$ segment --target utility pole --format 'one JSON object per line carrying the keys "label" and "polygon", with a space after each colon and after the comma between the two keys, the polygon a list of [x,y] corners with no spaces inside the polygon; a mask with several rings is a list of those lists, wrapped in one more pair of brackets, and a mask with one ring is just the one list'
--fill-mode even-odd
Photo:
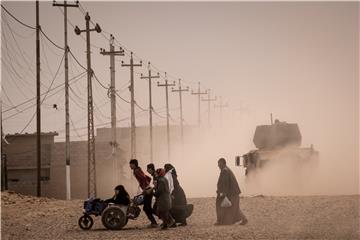
{"label": "utility pole", "polygon": [[115,76],[115,56],[124,56],[124,50],[120,47],[120,51],[115,51],[114,44],[114,38],[112,34],[110,36],[110,51],[105,51],[104,49],[100,49],[100,54],[110,56],[110,84],[109,93],[108,93],[111,100],[111,131],[112,129],[111,137],[112,141],[110,143],[112,147],[113,166],[114,174],[113,173],[114,179],[114,187],[119,182],[118,175],[118,168],[116,152],[118,146],[116,135],[116,99]]}
{"label": "utility pole", "polygon": [[2,118],[2,99],[0,99],[0,121],[1,127],[0,125],[1,131],[1,191],[8,190],[7,181],[7,156],[4,152],[4,149],[3,144],[5,143],[3,131]]}
{"label": "utility pole", "polygon": [[168,161],[170,161],[170,133],[169,118],[170,116],[169,111],[168,94],[168,87],[171,86],[175,86],[175,82],[171,84],[168,83],[166,71],[165,74],[165,84],[160,84],[158,81],[157,86],[160,87],[165,87],[166,93],[166,103],[167,121],[167,138],[168,156]]}
{"label": "utility pole", "polygon": [[94,29],[90,29],[90,17],[87,11],[85,18],[86,22],[86,30],[80,30],[77,25],[75,28],[75,33],[79,36],[82,32],[86,32],[87,61],[87,68],[88,100],[88,197],[96,197],[96,171],[95,150],[95,140],[94,129],[93,108],[92,81],[93,71],[91,67],[91,60],[90,53],[91,55],[90,42],[90,32],[93,31],[100,33],[101,29],[97,23]]}
{"label": "utility pole", "polygon": [[222,96],[220,96],[219,99],[220,99],[220,103],[218,105],[216,104],[215,103],[214,108],[219,108],[220,110],[220,125],[221,127],[223,123],[223,119],[222,112],[223,108],[229,107],[228,106],[228,104],[223,104],[222,101]]}
{"label": "utility pole", "polygon": [[178,80],[178,85],[179,85],[178,89],[172,89],[172,92],[179,92],[180,108],[180,123],[181,133],[181,137],[182,145],[184,142],[183,125],[184,119],[183,119],[182,102],[182,92],[186,92],[189,91],[189,87],[183,88],[181,88],[181,79]]}
{"label": "utility pole", "polygon": [[151,79],[159,78],[160,76],[158,72],[157,75],[153,76],[151,74],[151,70],[150,66],[151,66],[150,62],[148,62],[148,76],[143,76],[143,74],[141,74],[141,79],[148,79],[149,87],[149,118],[150,136],[150,162],[153,163],[153,132],[152,113],[153,109],[152,104],[152,90]]}
{"label": "utility pole", "polygon": [[140,67],[142,66],[142,62],[141,60],[139,64],[134,64],[133,59],[133,52],[131,52],[130,63],[131,64],[124,64],[123,60],[122,63],[122,67],[130,67],[130,81],[131,101],[131,157],[132,159],[136,158],[136,134],[135,115],[135,111],[134,107],[135,103],[134,96],[135,92],[134,91],[134,67]]}
{"label": "utility pole", "polygon": [[3,140],[3,136],[2,121],[2,98],[0,98],[0,122],[1,140],[1,191],[4,191],[5,187],[5,179],[4,174],[5,176],[4,159]]}
{"label": "utility pole", "polygon": [[211,109],[210,104],[212,101],[216,101],[217,100],[216,96],[215,98],[211,98],[211,93],[210,89],[208,89],[207,94],[208,94],[207,98],[201,100],[204,101],[208,102],[208,124],[209,128],[211,126],[210,119],[210,115]]}
{"label": "utility pole", "polygon": [[198,90],[197,92],[191,91],[191,94],[194,95],[198,95],[198,125],[200,128],[201,122],[201,114],[200,109],[201,95],[203,95],[207,94],[207,91],[203,92],[201,92],[200,83],[199,81],[198,83]]}
{"label": "utility pole", "polygon": [[63,4],[58,3],[57,4],[55,0],[53,2],[53,6],[59,6],[57,7],[63,6],[64,8],[64,39],[65,63],[64,61],[65,69],[65,129],[66,137],[65,146],[66,174],[66,199],[69,200],[71,199],[71,193],[70,168],[70,135],[69,112],[69,94],[68,61],[68,53],[69,49],[67,39],[67,7],[79,7],[79,4],[77,0],[75,4],[68,4],[66,0]]}
{"label": "utility pole", "polygon": [[37,159],[37,196],[40,197],[41,195],[41,111],[40,104],[41,106],[40,99],[41,92],[40,86],[41,82],[40,81],[40,35],[39,14],[39,0],[36,0],[36,120],[37,118],[36,125],[37,132],[36,137],[36,143],[37,149],[36,153]]}

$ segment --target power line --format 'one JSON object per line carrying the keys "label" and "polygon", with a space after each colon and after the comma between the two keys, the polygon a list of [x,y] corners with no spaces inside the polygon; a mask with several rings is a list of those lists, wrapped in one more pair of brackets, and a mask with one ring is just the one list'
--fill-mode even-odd
{"label": "power line", "polygon": [[8,100],[12,107],[16,109],[16,111],[20,113],[21,111],[16,108],[7,94],[3,87],[1,87],[3,92],[5,96]]}
{"label": "power line", "polygon": [[81,139],[81,137],[77,130],[77,129],[74,124],[69,114],[69,119],[74,131],[75,131],[75,132],[79,139]]}
{"label": "power line", "polygon": [[26,96],[22,89],[23,88],[18,87],[20,86],[18,85],[16,80],[13,76],[11,71],[11,67],[9,67],[5,64],[7,64],[6,61],[1,62],[3,63],[3,68],[4,66],[7,71],[8,71],[9,75],[13,81],[10,82],[13,83],[15,86],[17,88],[24,98],[28,98],[28,96]]}
{"label": "power line", "polygon": [[115,93],[120,99],[129,104],[131,103],[131,102],[127,100],[122,97],[116,92]]}
{"label": "power line", "polygon": [[[118,44],[118,46],[124,49],[125,50],[124,52],[127,56],[131,58],[131,54],[132,55],[139,60],[144,60],[144,58],[142,58],[128,48],[123,44],[121,43],[114,37],[114,41]],[[112,34],[109,33],[104,30],[102,30],[101,34],[105,39],[109,41]],[[84,16],[86,15],[86,11],[82,4],[80,2],[79,5],[79,10]],[[165,79],[164,73],[166,72],[161,70],[153,64],[151,62],[151,67],[163,73],[162,78]],[[171,74],[167,73],[167,77],[169,77],[177,80],[179,78]],[[196,84],[195,82],[187,81],[183,81],[192,84]],[[105,36],[103,33],[104,32],[110,35],[110,37]],[[95,26],[95,24],[90,18],[90,22]],[[142,73],[140,73],[135,71],[133,71],[139,75]],[[101,86],[105,88],[103,85]],[[144,108],[139,107],[142,109]]]}
{"label": "power line", "polygon": [[155,114],[156,115],[161,118],[164,119],[166,119],[168,117],[160,115],[157,111],[156,112],[154,108],[153,111]]}
{"label": "power line", "polygon": [[78,60],[74,55],[69,47],[69,52],[70,54],[80,67],[81,67],[85,70],[87,71],[87,67],[86,69]]}
{"label": "power line", "polygon": [[103,84],[102,84],[95,74],[93,70],[93,74],[92,74],[95,78],[95,79],[100,85],[102,87],[107,90],[110,88],[108,87],[107,87]]}
{"label": "power line", "polygon": [[[33,76],[35,77],[35,74],[31,68],[29,62],[25,59],[25,55],[22,51],[20,46],[17,41],[14,35],[15,31],[12,29],[10,25],[6,19],[7,18],[3,18],[3,20],[10,31],[11,34],[17,47],[17,49],[19,52],[21,57],[22,57],[28,68],[28,69]],[[5,33],[4,35],[4,39],[6,40]],[[7,46],[7,44],[5,41],[5,45]],[[35,35],[35,32],[34,33]]]}
{"label": "power line", "polygon": [[[94,127],[98,127],[107,125],[111,123],[112,122],[105,122],[103,123],[94,125]],[[123,118],[116,121],[118,122],[122,122],[130,119],[131,118],[127,117],[125,118]],[[87,125],[86,127],[80,127],[76,129],[78,130],[83,130],[87,129]],[[56,132],[59,132],[60,133],[65,131],[65,129],[61,129]],[[140,112],[136,114],[142,113]],[[82,118],[81,120],[83,120]]]}
{"label": "power line", "polygon": [[44,35],[49,42],[50,42],[56,47],[64,51],[65,49],[62,47],[61,47],[50,39],[45,33],[42,29],[43,28],[40,28],[40,32]]}
{"label": "power line", "polygon": [[[39,96],[46,94],[45,95],[45,96],[42,101],[41,104],[43,103],[51,89],[52,86],[59,72],[61,66],[64,59],[64,54],[61,60],[58,68],[55,74],[51,83],[48,88],[48,90],[44,93]],[[20,112],[19,112],[16,114],[14,114],[4,119],[4,121],[18,114],[23,112],[24,110]],[[8,109],[3,112],[6,112],[10,109]],[[32,119],[29,121],[31,122],[33,118],[32,116]],[[31,106],[32,107],[33,106],[37,104],[35,104]],[[14,106],[16,110],[16,106]],[[29,125],[27,123],[27,126],[25,128]],[[35,98],[30,99],[32,100]],[[27,108],[28,110],[30,107]],[[28,99],[27,103],[29,101]]]}
{"label": "power line", "polygon": [[[23,78],[18,72],[13,65],[13,57],[8,53],[11,52],[11,51],[8,46],[8,42],[10,44],[11,42],[7,40],[6,34],[4,34],[1,36],[5,39],[3,40],[4,44],[3,45],[6,49],[6,54],[3,58],[3,60],[6,60],[6,55],[8,58],[9,72],[10,76],[12,73],[16,75],[18,79],[30,86],[31,84],[24,80]],[[20,55],[21,55],[28,66],[28,68],[33,75],[34,76],[35,76],[34,72],[32,72],[30,67],[29,66],[29,65],[25,59],[24,55],[21,53],[21,49],[16,39],[13,35],[12,33],[12,29],[10,27],[7,23],[5,19],[4,20],[5,22],[9,29],[10,29],[10,33],[11,33],[17,47],[12,47],[16,50],[14,52],[20,51]],[[27,98],[26,94],[22,91],[22,90],[17,84],[15,79],[12,80],[14,80],[13,82],[25,98]],[[16,60],[16,57],[15,60],[16,64],[20,67],[20,69],[26,68]],[[5,63],[6,64],[6,61],[2,61]],[[4,66],[7,67],[5,64]]]}
{"label": "power line", "polygon": [[9,15],[19,23],[26,27],[31,29],[36,30],[36,28],[28,25],[21,21],[8,11],[3,5],[2,3],[1,5],[2,9]]}
{"label": "power line", "polygon": [[[63,58],[62,58],[58,68],[52,81],[46,92],[44,97],[40,103],[40,105],[42,105],[46,98],[56,78],[61,66],[64,59],[65,54],[64,56],[63,54]],[[20,134],[22,134],[24,130],[28,127],[36,115],[37,113],[37,112],[36,110],[28,122],[25,126],[20,132]]]}
{"label": "power line", "polygon": [[[27,100],[17,105],[12,108],[7,109],[2,112],[2,113],[6,113],[6,112],[10,111],[15,108],[25,104],[29,102],[30,102],[36,98],[34,97],[32,98]],[[87,72],[82,72],[82,73],[76,76],[69,80],[70,81],[74,81],[71,83],[74,83],[82,78],[84,76],[80,76],[83,75]],[[50,89],[49,93],[50,92],[64,85],[65,84],[61,84],[51,89]],[[42,93],[41,96],[45,94],[47,93]],[[60,90],[62,90],[61,88]],[[78,78],[79,77],[81,78]],[[76,79],[77,78],[79,79]]]}

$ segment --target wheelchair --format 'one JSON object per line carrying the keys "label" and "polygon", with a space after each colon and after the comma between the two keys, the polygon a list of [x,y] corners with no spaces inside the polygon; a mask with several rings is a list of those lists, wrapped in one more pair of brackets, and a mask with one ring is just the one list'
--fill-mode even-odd
{"label": "wheelchair", "polygon": [[138,206],[143,205],[144,201],[144,194],[140,194],[133,197],[131,201],[129,206],[122,205],[110,203],[109,204],[98,198],[90,198],[84,201],[83,208],[83,215],[79,218],[78,223],[79,227],[84,230],[88,230],[91,229],[94,223],[92,216],[96,217],[101,216],[101,221],[104,227],[110,230],[119,230],[123,228],[127,224],[129,219],[135,221],[140,214],[141,210]]}

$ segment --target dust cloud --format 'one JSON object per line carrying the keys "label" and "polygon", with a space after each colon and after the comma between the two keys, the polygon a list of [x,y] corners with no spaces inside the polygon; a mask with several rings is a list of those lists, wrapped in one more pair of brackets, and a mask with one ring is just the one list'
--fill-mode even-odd
{"label": "dust cloud", "polygon": [[[221,126],[219,123],[211,127],[194,128],[194,130],[186,133],[185,143],[182,148],[181,144],[172,145],[172,163],[177,170],[180,183],[189,197],[209,197],[216,196],[216,185],[219,174],[219,170],[217,166],[217,161],[220,157],[224,157],[237,178],[241,188],[243,195],[256,195],[260,194],[281,196],[288,195],[351,195],[360,193],[359,180],[359,162],[356,153],[349,154],[346,149],[340,146],[336,149],[326,147],[331,145],[328,139],[314,139],[314,149],[319,151],[319,160],[308,164],[298,164],[292,159],[281,159],[281,161],[272,161],[251,176],[245,177],[245,169],[235,165],[235,156],[243,155],[249,151],[256,149],[252,141],[256,125],[251,121],[238,123],[229,121]],[[160,161],[157,165],[161,166],[166,161]],[[301,147],[310,147],[303,144]]]}

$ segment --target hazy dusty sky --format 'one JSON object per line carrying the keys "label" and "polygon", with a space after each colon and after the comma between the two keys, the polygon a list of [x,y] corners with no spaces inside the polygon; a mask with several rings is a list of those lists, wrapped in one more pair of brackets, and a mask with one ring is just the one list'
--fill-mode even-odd
{"label": "hazy dusty sky", "polygon": [[[250,3],[244,2],[212,3],[180,2],[137,3],[115,2],[81,2],[82,7],[89,12],[93,21],[99,23],[106,35],[111,32],[122,45],[134,52],[145,63],[149,60],[160,69],[185,80],[183,84],[195,89],[199,80],[205,88],[211,88],[214,94],[222,97],[231,106],[223,112],[229,128],[240,129],[235,133],[241,140],[240,152],[253,148],[252,135],[256,125],[269,123],[269,113],[283,121],[299,123],[303,137],[303,144],[309,146],[312,142],[325,158],[333,158],[341,165],[347,165],[358,177],[359,116],[359,4],[355,2],[310,2],[298,3],[284,2]],[[2,60],[6,62],[8,69],[10,61],[24,79],[13,82],[17,75],[6,70],[2,61],[2,86],[14,105],[34,96],[35,88],[35,79],[27,67],[19,68],[16,62],[26,66],[6,24],[2,20]],[[40,22],[43,30],[59,45],[63,46],[63,16],[58,7],[52,7],[51,2],[40,2]],[[63,138],[64,120],[64,98],[62,92],[45,101],[43,109],[43,131],[59,131]],[[32,31],[21,26],[2,11],[2,15],[12,28],[21,50],[27,55],[31,70],[35,73],[35,36]],[[86,77],[72,87],[78,96],[72,94],[71,115],[76,128],[86,127]],[[51,80],[49,72],[55,73],[63,53],[48,42],[43,42],[43,49],[49,65],[42,54],[42,81],[47,87]],[[30,25],[35,26],[35,2],[1,2],[5,7],[20,19]],[[94,81],[95,102],[102,112],[96,112],[95,123],[109,122],[110,104],[105,91]],[[109,82],[109,58],[99,54],[99,49],[92,47],[92,63],[96,74],[105,85]],[[116,57],[116,84],[120,95],[129,100],[130,95],[126,88],[129,80],[129,69],[120,67],[120,60],[129,61],[127,57]],[[33,108],[4,122],[4,133],[20,132],[34,112]],[[69,23],[69,46],[80,61],[85,65],[85,41],[74,33],[73,28]],[[138,78],[140,72],[147,73],[145,68],[136,68],[136,100],[141,106],[148,107],[148,83]],[[186,93],[184,97],[184,117],[187,123],[196,124],[197,98]],[[164,115],[165,97],[163,88],[158,88],[154,82],[154,108]],[[70,8],[68,12],[71,23],[83,29],[85,25],[84,16],[79,9]],[[90,37],[93,45],[108,49],[108,41],[100,34],[93,32]],[[178,119],[178,95],[172,92],[170,99],[171,115]],[[118,118],[129,117],[129,104],[119,101]],[[74,61],[70,61],[70,78],[81,70]],[[147,114],[142,113],[137,120],[137,125],[147,125]],[[203,123],[206,123],[207,106],[204,102],[202,106]],[[63,83],[63,66],[54,85]],[[4,111],[12,104],[4,96]],[[32,133],[35,129],[35,120],[26,131]],[[165,124],[163,119],[154,117],[156,124]],[[213,122],[218,121],[219,115],[213,111]],[[57,111],[50,107],[55,103],[60,107]],[[128,126],[130,121],[126,120],[119,125]],[[4,113],[3,119],[16,111]],[[72,130],[72,140],[79,140]],[[80,135],[86,134],[85,130],[79,130]]]}

